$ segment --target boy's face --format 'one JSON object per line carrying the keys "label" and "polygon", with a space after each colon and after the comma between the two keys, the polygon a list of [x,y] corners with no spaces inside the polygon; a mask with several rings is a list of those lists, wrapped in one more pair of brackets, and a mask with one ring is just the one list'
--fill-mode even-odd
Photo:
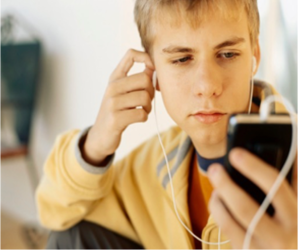
{"label": "boy's face", "polygon": [[[225,19],[212,13],[206,21],[201,23],[200,27],[196,29],[191,28],[184,20],[179,28],[166,24],[155,24],[156,33],[154,42],[152,46],[152,54],[157,74],[159,86],[167,111],[174,121],[192,138],[194,145],[198,146],[209,146],[224,143],[226,137],[227,123],[229,114],[235,112],[246,112],[249,104],[250,84],[252,73],[252,63],[253,51],[251,45],[246,11],[238,21]],[[259,49],[255,56],[259,57]]]}

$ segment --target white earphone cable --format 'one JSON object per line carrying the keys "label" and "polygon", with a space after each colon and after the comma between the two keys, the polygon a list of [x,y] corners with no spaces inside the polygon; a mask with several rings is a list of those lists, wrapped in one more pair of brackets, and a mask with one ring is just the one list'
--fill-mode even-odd
{"label": "white earphone cable", "polygon": [[[269,115],[269,108],[271,103],[275,101],[279,101],[285,105],[291,117],[292,123],[292,138],[291,147],[287,158],[282,169],[272,187],[258,210],[252,220],[247,230],[243,245],[243,249],[248,249],[250,245],[252,235],[255,228],[260,219],[265,212],[267,208],[270,204],[272,199],[276,193],[280,185],[283,181],[291,168],[296,155],[297,143],[297,123],[294,116],[295,111],[289,101],[282,97],[276,96],[268,96],[265,101],[262,102],[260,113],[262,121],[266,120]],[[155,93],[154,95],[154,111],[157,133],[158,138],[162,149],[167,167],[169,177],[173,203],[174,209],[177,217],[179,221],[186,230],[196,239],[201,242],[205,244],[212,245],[218,245],[218,249],[220,249],[220,245],[230,242],[230,240],[220,242],[221,234],[220,227],[218,230],[218,243],[205,241],[200,238],[193,233],[184,223],[179,215],[177,208],[173,185],[172,178],[170,171],[168,159],[160,136],[158,123],[157,119],[156,108],[156,104]],[[248,112],[249,114],[249,108],[251,111],[251,103],[253,92],[253,77],[251,83],[250,98],[250,102]],[[154,88],[156,85],[156,72],[154,72],[153,77],[153,82]]]}
{"label": "white earphone cable", "polygon": [[[155,93],[154,95],[154,111],[156,126],[158,139],[162,149],[167,167],[169,177],[173,203],[174,209],[177,217],[179,221],[182,225],[194,238],[203,243],[210,245],[216,245],[220,246],[221,245],[229,242],[229,240],[221,242],[215,243],[217,242],[208,242],[203,240],[194,234],[185,224],[182,220],[178,212],[176,202],[173,185],[172,178],[170,171],[168,159],[166,153],[160,136],[158,123],[156,111],[156,104]],[[153,85],[155,88],[156,84],[156,72],[154,72],[153,77]]]}
{"label": "white earphone cable", "polygon": [[249,101],[248,114],[252,113],[251,112],[252,100],[253,95],[254,83],[254,79],[253,77],[251,78],[250,91]]}
{"label": "white earphone cable", "polygon": [[269,108],[271,103],[277,101],[283,103],[288,111],[290,115],[292,123],[291,145],[289,153],[287,158],[280,172],[271,188],[260,207],[254,216],[249,225],[246,234],[243,245],[243,249],[249,249],[252,235],[255,228],[257,224],[263,215],[270,204],[278,189],[283,181],[290,170],[294,162],[297,150],[297,123],[294,115],[295,113],[294,108],[288,100],[283,97],[276,96],[272,95],[267,97],[264,101],[261,106],[261,121],[265,121],[269,115],[270,111]]}

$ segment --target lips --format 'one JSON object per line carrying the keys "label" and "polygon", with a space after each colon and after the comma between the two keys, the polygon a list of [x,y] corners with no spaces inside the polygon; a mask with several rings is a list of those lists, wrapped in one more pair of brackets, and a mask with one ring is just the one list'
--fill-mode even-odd
{"label": "lips", "polygon": [[200,111],[202,112],[198,112],[192,115],[194,118],[200,122],[205,124],[209,124],[214,123],[222,119],[226,114],[227,113],[224,113],[216,111]]}
{"label": "lips", "polygon": [[227,113],[223,113],[219,111],[200,111],[194,114],[195,115],[215,115],[216,114],[220,115],[224,115]]}
{"label": "lips", "polygon": [[208,114],[204,113],[199,113],[194,115],[207,115],[205,116],[212,115],[226,115],[223,113],[206,113]]}

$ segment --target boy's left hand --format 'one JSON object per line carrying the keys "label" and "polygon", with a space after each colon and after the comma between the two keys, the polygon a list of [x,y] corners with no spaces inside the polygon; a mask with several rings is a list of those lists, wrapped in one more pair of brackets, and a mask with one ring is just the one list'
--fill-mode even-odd
{"label": "boy's left hand", "polygon": [[[209,167],[208,174],[211,182],[215,189],[210,201],[209,206],[211,214],[223,233],[230,239],[232,247],[236,249],[242,248],[247,229],[253,217],[259,208],[259,204],[248,194],[236,184],[232,180],[222,166],[218,164],[214,164]],[[295,180],[292,188],[285,179],[282,183],[272,201],[272,203],[276,211],[272,218],[266,212],[258,223],[253,233],[251,241],[250,249],[297,249],[297,176],[295,175]],[[254,155],[242,148],[234,148],[229,155],[229,160],[234,167],[245,176],[256,184],[266,193],[269,191],[277,177],[278,171]],[[294,168],[295,174],[297,170],[297,162],[295,162],[296,166]]]}

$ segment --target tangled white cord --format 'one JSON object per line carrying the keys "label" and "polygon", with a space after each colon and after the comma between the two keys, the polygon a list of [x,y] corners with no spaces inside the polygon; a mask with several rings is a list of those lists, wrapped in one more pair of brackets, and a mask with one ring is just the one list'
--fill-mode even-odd
{"label": "tangled white cord", "polygon": [[264,200],[260,207],[256,213],[251,221],[247,230],[243,245],[243,249],[247,249],[249,248],[254,229],[261,218],[270,204],[278,189],[283,181],[290,170],[292,166],[296,156],[297,146],[297,122],[294,114],[295,114],[294,108],[288,100],[282,97],[272,95],[267,97],[264,101],[261,106],[260,114],[260,118],[262,122],[266,121],[270,113],[270,104],[276,101],[284,104],[288,112],[289,112],[292,124],[291,145],[288,156],[278,176]]}

